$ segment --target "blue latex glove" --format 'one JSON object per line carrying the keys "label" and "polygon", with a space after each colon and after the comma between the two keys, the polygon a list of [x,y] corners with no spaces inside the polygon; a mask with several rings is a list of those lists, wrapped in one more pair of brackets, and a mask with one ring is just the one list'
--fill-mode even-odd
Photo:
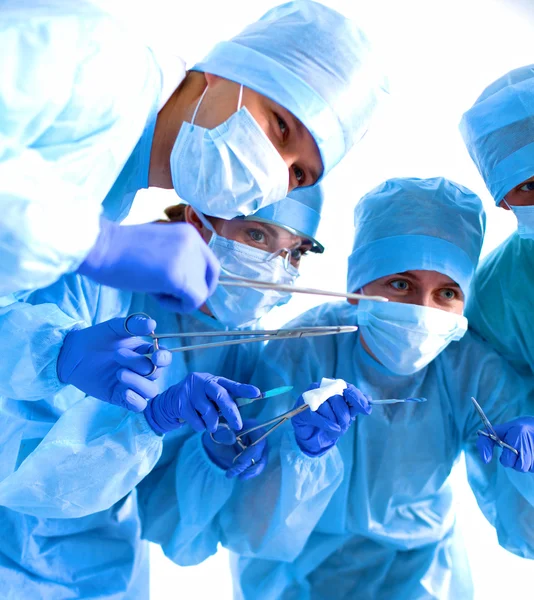
{"label": "blue latex glove", "polygon": [[163,306],[174,312],[189,312],[202,306],[217,286],[220,268],[216,258],[193,226],[187,223],[147,224],[131,226],[121,226],[101,218],[101,231],[96,243],[78,270],[80,274],[85,275],[102,284],[131,291],[154,294]]}
{"label": "blue latex glove", "polygon": [[[340,437],[345,433],[359,414],[370,414],[372,410],[369,398],[351,384],[346,387],[342,395],[335,395],[327,400],[314,412],[308,409],[297,415],[291,419],[293,426],[297,443],[302,451],[307,455],[313,457],[318,457],[322,455],[335,445]],[[295,408],[305,403],[301,395],[296,403]],[[312,383],[307,390],[319,388],[320,383]]]}
{"label": "blue latex glove", "polygon": [[[219,444],[215,443],[207,432],[202,435],[202,442],[211,461],[226,471],[226,477],[230,478],[237,477],[243,481],[257,476],[264,470],[268,460],[268,447],[266,439],[260,442],[256,446],[248,447],[244,452],[237,442],[235,435],[230,429],[220,428],[213,435]],[[245,436],[242,440],[246,447],[265,433],[265,429],[258,429]],[[255,426],[259,423],[253,419],[247,419],[243,423],[246,430]],[[234,462],[234,458],[241,453],[241,455]]]}
{"label": "blue latex glove", "polygon": [[232,429],[238,430],[242,428],[242,420],[237,406],[233,398],[256,398],[261,394],[260,390],[255,386],[243,384],[207,373],[190,373],[180,383],[176,384],[157,396],[150,402],[145,410],[145,416],[148,422],[156,433],[163,434],[183,426],[186,422],[196,431],[202,431],[206,429],[211,432],[216,432],[219,422],[219,410]]}
{"label": "blue latex glove", "polygon": [[[504,448],[501,453],[500,462],[505,467],[512,468],[517,471],[534,473],[534,417],[521,417],[500,425],[494,425],[495,432],[502,441],[513,447],[519,452],[519,456],[515,455],[511,450]],[[483,461],[487,464],[492,460],[494,448],[497,444],[492,440],[483,435],[479,435],[477,441],[477,448]]]}
{"label": "blue latex glove", "polygon": [[[172,362],[172,355],[165,349],[158,350],[149,358],[142,355],[152,350],[151,344],[129,334],[124,327],[125,318],[115,318],[101,324],[68,333],[65,339],[57,361],[57,374],[61,382],[72,385],[89,395],[112,404],[137,412],[143,411],[147,404],[147,400],[156,396],[159,390],[154,380],[158,378],[164,368]],[[129,330],[139,336],[151,334],[156,328],[156,321],[136,314],[127,321]],[[153,370],[155,364],[158,368],[153,374],[147,377]]]}

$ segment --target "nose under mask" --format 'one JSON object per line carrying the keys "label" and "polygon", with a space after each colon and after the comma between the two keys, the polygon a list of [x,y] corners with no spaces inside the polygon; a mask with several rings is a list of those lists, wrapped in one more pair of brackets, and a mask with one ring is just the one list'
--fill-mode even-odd
{"label": "nose under mask", "polygon": [[451,342],[460,340],[467,331],[468,322],[464,316],[429,307],[394,302],[380,303],[362,299],[357,306],[358,323],[363,338],[376,359],[391,372],[401,375],[410,375],[424,368],[446,348]]}

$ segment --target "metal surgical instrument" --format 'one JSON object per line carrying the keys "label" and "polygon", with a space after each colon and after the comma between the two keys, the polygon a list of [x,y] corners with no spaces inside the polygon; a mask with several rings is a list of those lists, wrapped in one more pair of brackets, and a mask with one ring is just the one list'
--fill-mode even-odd
{"label": "metal surgical instrument", "polygon": [[296,293],[327,296],[338,297],[357,300],[370,300],[380,302],[388,302],[388,298],[381,296],[370,296],[356,293],[340,292],[336,292],[311,288],[297,287],[291,285],[268,282],[238,277],[230,277],[226,276],[219,279],[219,284],[224,286],[235,287],[251,287],[257,289],[264,289],[281,291],[285,291],[291,293]]}
{"label": "metal surgical instrument", "polygon": [[[238,398],[234,399],[235,402],[238,408],[245,406],[257,401],[274,397],[290,392],[293,388],[293,386],[283,386],[276,388],[272,389],[254,398]],[[187,422],[183,419],[179,419],[180,424]],[[212,440],[216,443],[218,443],[213,437],[212,436]],[[222,414],[219,410],[219,416],[222,416]]]}
{"label": "metal surgical instrument", "polygon": [[474,397],[470,397],[479,416],[487,431],[479,430],[477,432],[478,434],[483,435],[489,438],[497,444],[502,448],[506,448],[514,453],[519,457],[519,453],[517,449],[501,440],[481,407]]}
{"label": "metal surgical instrument", "polygon": [[[326,326],[265,330],[233,331],[220,331],[168,333],[159,334],[154,332],[145,337],[153,339],[154,351],[160,349],[159,341],[166,339],[196,337],[207,337],[211,338],[224,337],[241,338],[194,345],[190,345],[168,349],[169,352],[174,353],[205,349],[247,343],[286,339],[352,333],[358,331],[358,326]],[[141,315],[151,318],[145,313],[133,313],[125,319],[124,326],[129,335],[136,335],[129,331],[127,325],[130,318],[137,315]]]}
{"label": "metal surgical instrument", "polygon": [[[240,431],[236,436],[236,441],[242,450],[242,452],[236,455],[233,460],[235,461],[248,447],[252,447],[262,441],[288,420],[310,408],[308,404],[303,404],[298,407],[281,414],[274,418],[248,429],[244,431]],[[405,399],[390,399],[370,400],[371,405],[382,405],[404,403],[422,403],[428,400],[425,398],[407,398]],[[269,426],[272,425],[262,436],[247,446],[244,443],[242,438],[252,432]],[[229,427],[225,422],[220,425],[229,429]],[[215,440],[211,433],[212,440],[216,443],[220,443]]]}

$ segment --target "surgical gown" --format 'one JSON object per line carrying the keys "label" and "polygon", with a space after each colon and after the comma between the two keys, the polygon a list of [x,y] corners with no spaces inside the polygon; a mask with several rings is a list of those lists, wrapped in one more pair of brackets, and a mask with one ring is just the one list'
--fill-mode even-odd
{"label": "surgical gown", "polygon": [[473,282],[472,292],[467,307],[467,314],[470,326],[520,372],[528,375],[534,373],[534,314],[531,307],[531,300],[534,296],[534,240],[520,238],[518,234],[514,233],[498,247],[489,254],[479,267]]}
{"label": "surgical gown", "polygon": [[[356,598],[360,600],[470,599],[473,595],[467,560],[455,521],[449,474],[465,449],[469,481],[482,512],[497,530],[500,545],[520,556],[534,558],[534,477],[503,468],[497,460],[484,466],[475,448],[480,421],[469,400],[474,395],[495,424],[517,416],[516,398],[526,398],[532,391],[505,362],[475,335],[469,333],[459,342],[452,344],[426,368],[412,376],[399,376],[387,371],[361,348],[358,333],[269,343],[251,380],[263,389],[284,385],[295,385],[294,396],[271,400],[259,410],[260,403],[247,407],[262,421],[291,408],[298,394],[323,377],[343,378],[374,398],[426,397],[427,403],[374,407],[371,416],[360,416],[335,447],[320,458],[309,458],[298,449],[290,423],[269,437],[270,455],[268,468],[258,478],[237,484],[219,503],[222,476],[199,469],[199,461],[187,458],[199,453],[197,435],[188,439],[189,451],[171,469],[155,470],[146,478],[154,483],[138,489],[145,536],[161,544],[167,556],[182,565],[200,561],[214,552],[217,539],[232,551],[235,597],[251,599],[313,599]],[[289,324],[295,326],[356,324],[356,309],[345,303],[334,303],[315,308]],[[179,503],[179,511],[170,507],[172,502]]]}
{"label": "surgical gown", "polygon": [[[100,215],[119,221],[127,215],[136,190],[148,187],[149,158],[156,118],[162,94],[164,75],[154,52],[102,10],[84,1],[51,0],[47,3],[6,0],[1,3],[0,36],[0,176],[0,295],[43,287],[58,279],[63,273],[76,270],[94,244],[98,234]],[[175,88],[186,74],[182,62]]]}
{"label": "surgical gown", "polygon": [[[71,330],[141,310],[155,318],[160,332],[199,331],[199,337],[189,338],[183,343],[204,343],[210,340],[200,333],[222,328],[215,320],[200,313],[184,316],[165,311],[154,298],[100,286],[82,277],[69,274],[48,288],[18,296],[21,301],[9,304],[0,309],[0,333],[8,346],[0,367],[0,579],[2,598],[17,600],[22,598],[60,600],[75,598],[144,599],[148,598],[148,564],[147,543],[142,540],[136,486],[158,462],[163,449],[172,454],[172,447],[193,434],[188,426],[163,437],[153,433],[144,417],[84,395],[81,391],[57,381],[56,362],[64,336]],[[162,390],[179,381],[192,371],[211,372],[241,381],[249,380],[260,348],[255,344],[174,354],[172,364],[158,381]],[[171,340],[168,347],[181,345],[179,340]]]}

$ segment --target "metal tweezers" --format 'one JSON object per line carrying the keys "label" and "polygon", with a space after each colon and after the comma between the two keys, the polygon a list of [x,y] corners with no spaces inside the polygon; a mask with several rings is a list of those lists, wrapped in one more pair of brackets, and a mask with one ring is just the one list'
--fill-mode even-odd
{"label": "metal tweezers", "polygon": [[[262,423],[243,431],[240,431],[236,436],[236,442],[240,447],[242,451],[234,457],[233,462],[249,447],[254,446],[262,441],[288,420],[310,408],[308,404],[305,403],[299,406]],[[427,402],[426,398],[409,398],[407,399],[392,399],[370,400],[371,405],[380,405],[404,403],[408,403],[413,402],[418,403]],[[262,436],[248,445],[243,444],[243,438],[248,434],[252,432],[269,426],[272,425]],[[222,423],[219,425],[230,429],[227,423]],[[212,434],[212,440],[217,443]]]}
{"label": "metal tweezers", "polygon": [[474,397],[470,397],[479,416],[487,431],[479,430],[477,432],[478,434],[483,435],[491,439],[502,448],[505,448],[511,451],[519,457],[519,453],[517,449],[501,440],[481,407]]}
{"label": "metal tweezers", "polygon": [[219,278],[219,284],[228,287],[239,287],[285,291],[291,293],[296,293],[336,297],[358,300],[370,300],[380,302],[388,302],[388,298],[381,296],[373,296],[355,293],[341,292],[336,292],[311,288],[297,287],[292,285],[280,284],[253,279],[240,277],[231,277],[227,276]]}
{"label": "metal tweezers", "polygon": [[[166,339],[196,337],[208,337],[212,338],[223,337],[235,337],[240,338],[209,343],[185,346],[169,349],[168,352],[184,352],[192,350],[198,350],[239,344],[284,339],[310,337],[357,332],[358,326],[319,326],[317,327],[309,327],[267,330],[233,331],[206,331],[171,333],[152,333],[147,336],[153,340],[154,352],[160,348],[159,341]],[[141,315],[151,318],[145,313],[132,313],[125,321],[124,326],[129,335],[134,335],[127,327],[128,319],[137,315]]]}

